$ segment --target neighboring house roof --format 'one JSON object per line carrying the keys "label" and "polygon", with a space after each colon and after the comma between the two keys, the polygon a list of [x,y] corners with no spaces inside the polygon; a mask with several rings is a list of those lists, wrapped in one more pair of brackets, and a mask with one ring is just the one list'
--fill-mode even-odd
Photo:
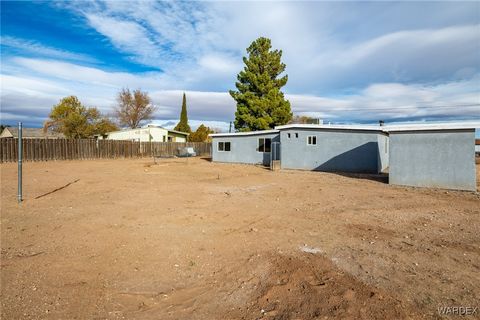
{"label": "neighboring house roof", "polygon": [[[63,135],[65,134],[50,131],[44,132],[45,131],[41,128],[23,128],[22,131],[22,138],[67,138]],[[6,127],[2,132],[1,137],[7,137],[18,138],[18,128],[16,127]]]}
{"label": "neighboring house roof", "polygon": [[[182,135],[186,135],[187,136],[191,134],[179,131],[174,130],[166,129],[169,133],[170,132]],[[164,127],[163,129],[165,129]]]}
{"label": "neighboring house roof", "polygon": [[187,136],[190,134],[188,133],[182,132],[174,130],[171,130],[160,126],[152,125],[146,125],[148,126],[138,128],[130,129],[125,129],[109,132],[108,131],[107,135],[112,133],[121,132],[131,131],[144,129],[153,128],[157,128],[161,129],[174,133]]}
{"label": "neighboring house roof", "polygon": [[480,139],[476,139],[475,141],[475,145],[480,145]]}

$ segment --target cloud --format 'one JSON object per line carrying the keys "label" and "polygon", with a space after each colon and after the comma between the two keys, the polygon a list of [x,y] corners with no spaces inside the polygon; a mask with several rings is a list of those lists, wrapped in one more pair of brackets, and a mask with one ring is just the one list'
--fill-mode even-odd
{"label": "cloud", "polygon": [[[77,95],[86,105],[99,107],[104,113],[112,113],[112,109],[115,105],[115,96],[122,87],[127,86],[134,88],[140,87],[148,92],[158,109],[154,117],[158,120],[171,120],[179,117],[183,92],[186,92],[189,118],[201,121],[218,121],[227,123],[234,120],[235,102],[227,92],[188,90],[169,90],[170,82],[164,81],[162,73],[131,74],[120,72],[108,72],[96,68],[79,66],[69,63],[34,59],[16,58],[9,63],[15,66],[16,75],[1,75],[2,88],[1,99],[2,113],[8,113],[10,118],[14,114],[31,114],[37,117],[47,117],[51,107],[63,97],[69,95]],[[372,122],[381,119],[389,120],[442,118],[448,117],[469,119],[480,118],[480,94],[478,90],[480,79],[480,74],[468,79],[429,85],[422,84],[378,83],[367,86],[357,92],[333,97],[299,94],[286,94],[286,98],[290,100],[294,113],[319,117],[328,121]]]}
{"label": "cloud", "polygon": [[54,59],[67,60],[92,63],[97,61],[96,59],[87,55],[75,53],[43,45],[33,40],[29,40],[3,35],[0,37],[1,46],[7,47],[17,53],[23,55],[27,54],[32,55],[36,57],[46,57],[50,59]]}
{"label": "cloud", "polygon": [[136,61],[143,64],[156,67],[160,67],[165,57],[161,55],[156,44],[149,36],[147,30],[137,23],[128,21],[124,21],[120,19],[98,14],[86,14],[87,22],[100,33],[107,37],[117,49],[127,53]]}
{"label": "cloud", "polygon": [[[102,34],[117,48],[138,61],[161,69],[171,78],[179,77],[185,88],[194,89],[225,90],[224,80],[228,80],[231,88],[236,74],[241,68],[241,58],[250,42],[259,36],[266,36],[272,39],[274,47],[283,49],[290,81],[286,88],[286,92],[299,93],[324,94],[329,91],[364,87],[373,82],[438,82],[453,77],[470,77],[480,71],[480,44],[479,21],[470,12],[476,8],[474,4],[455,5],[441,4],[434,6],[428,3],[416,4],[416,11],[409,4],[392,6],[380,3],[356,7],[352,4],[306,3],[210,2],[150,2],[140,1],[135,3],[115,2],[96,2],[92,5],[68,3],[69,7],[85,17],[89,25]],[[365,22],[365,17],[379,23],[367,31],[355,33]],[[414,25],[400,20],[399,16],[409,19],[415,16]],[[438,15],[426,15],[421,13],[422,8]],[[449,25],[448,21],[455,21],[456,25]],[[463,24],[458,23],[459,17],[463,18]],[[356,15],[350,12],[359,9]]]}

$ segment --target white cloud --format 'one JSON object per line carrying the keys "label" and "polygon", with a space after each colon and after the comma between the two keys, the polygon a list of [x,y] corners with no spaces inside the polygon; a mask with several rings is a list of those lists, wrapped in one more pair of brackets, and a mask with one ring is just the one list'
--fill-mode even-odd
{"label": "white cloud", "polygon": [[87,55],[75,53],[43,45],[37,42],[38,41],[29,40],[2,35],[0,39],[1,45],[8,47],[17,51],[23,55],[28,54],[36,56],[36,57],[41,56],[47,57],[50,59],[56,59],[77,61],[84,62],[96,62],[96,59]]}
{"label": "white cloud", "polygon": [[[214,91],[232,89],[236,75],[242,68],[241,58],[251,41],[260,36],[271,37],[274,47],[283,49],[289,82],[285,88],[286,92],[300,94],[323,94],[331,92],[363,88],[375,82],[432,83],[469,78],[480,71],[480,37],[478,16],[472,15],[475,4],[431,4],[427,3],[395,5],[376,3],[358,6],[350,3],[258,2],[153,2],[148,1],[128,2],[98,2],[89,3],[69,3],[65,5],[86,18],[88,24],[106,37],[113,45],[136,61],[163,69],[165,77],[181,85],[170,89],[182,89]],[[366,24],[370,29],[363,30]]]}
{"label": "white cloud", "polygon": [[[220,92],[189,90],[169,90],[171,83],[162,80],[162,75],[157,73],[133,74],[104,71],[96,68],[84,67],[68,63],[44,60],[17,58],[10,62],[15,66],[16,75],[1,75],[2,90],[1,99],[3,113],[22,115],[28,113],[46,117],[52,105],[56,103],[63,97],[69,95],[77,95],[86,105],[99,107],[104,113],[111,113],[115,102],[115,96],[122,87],[127,86],[134,88],[140,87],[149,92],[153,102],[158,108],[155,119],[175,119],[179,116],[183,92],[186,92],[189,118],[201,121],[213,121],[228,122],[234,120],[235,102],[226,91]],[[455,81],[432,85],[391,83],[378,83],[370,85],[355,93],[332,97],[325,97],[317,95],[286,94],[286,98],[290,100],[294,113],[315,116],[330,121],[375,121],[379,119],[390,120],[412,118],[418,119],[439,117],[480,118],[480,74],[467,80]]]}

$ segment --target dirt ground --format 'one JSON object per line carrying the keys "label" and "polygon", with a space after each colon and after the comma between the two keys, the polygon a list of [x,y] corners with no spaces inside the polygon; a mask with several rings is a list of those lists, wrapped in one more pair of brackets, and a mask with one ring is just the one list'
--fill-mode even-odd
{"label": "dirt ground", "polygon": [[[438,307],[480,307],[480,197],[478,193],[392,186],[365,176],[348,176],[330,173],[295,171],[271,171],[255,166],[212,163],[199,158],[162,160],[156,165],[150,159],[130,160],[30,162],[24,165],[24,203],[16,204],[16,164],[1,164],[1,319],[381,319],[445,318],[438,313]],[[48,193],[69,183],[73,184],[52,193]]]}

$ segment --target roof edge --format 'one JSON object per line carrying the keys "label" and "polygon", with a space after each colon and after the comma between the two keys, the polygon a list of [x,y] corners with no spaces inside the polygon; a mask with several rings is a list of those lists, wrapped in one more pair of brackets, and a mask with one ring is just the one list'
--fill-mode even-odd
{"label": "roof edge", "polygon": [[279,133],[279,130],[273,129],[269,130],[265,130],[255,131],[244,132],[224,133],[216,133],[208,135],[211,137],[219,137],[238,136],[246,136],[255,135],[270,134]]}
{"label": "roof edge", "polygon": [[371,125],[341,125],[319,124],[288,124],[286,125],[277,126],[274,128],[278,130],[293,129],[331,129],[342,130],[375,131],[383,131],[384,127]]}

